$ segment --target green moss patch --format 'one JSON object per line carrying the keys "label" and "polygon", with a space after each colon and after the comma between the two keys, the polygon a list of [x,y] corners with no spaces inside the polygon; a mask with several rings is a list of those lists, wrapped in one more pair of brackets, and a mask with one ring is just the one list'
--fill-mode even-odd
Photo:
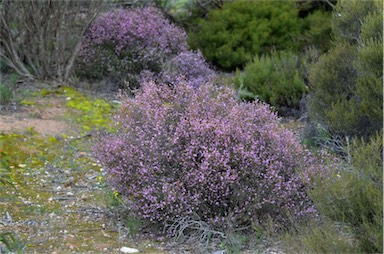
{"label": "green moss patch", "polygon": [[113,105],[101,99],[88,97],[70,87],[63,87],[62,90],[65,97],[66,95],[66,104],[69,108],[77,110],[74,112],[70,112],[75,115],[74,119],[81,127],[84,131],[88,132],[92,130],[98,130],[105,129],[109,131],[114,131],[111,127],[111,117],[114,111]]}

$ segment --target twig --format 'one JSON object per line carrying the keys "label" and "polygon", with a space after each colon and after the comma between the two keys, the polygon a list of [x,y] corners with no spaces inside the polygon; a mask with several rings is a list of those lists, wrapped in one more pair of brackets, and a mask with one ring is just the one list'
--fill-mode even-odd
{"label": "twig", "polygon": [[171,223],[165,225],[164,231],[169,231],[173,236],[175,242],[178,243],[182,242],[191,243],[203,243],[207,246],[209,242],[212,238],[226,238],[225,233],[211,229],[209,225],[205,222],[188,216],[176,220]]}
{"label": "twig", "polygon": [[103,228],[101,227],[99,228],[89,228],[81,229],[76,232],[80,232],[79,233],[81,232],[94,231],[96,231],[103,230]]}

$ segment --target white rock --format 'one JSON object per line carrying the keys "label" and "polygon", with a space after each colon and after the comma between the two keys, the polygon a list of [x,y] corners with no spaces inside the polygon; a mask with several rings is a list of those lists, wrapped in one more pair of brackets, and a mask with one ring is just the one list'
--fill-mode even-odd
{"label": "white rock", "polygon": [[125,247],[121,247],[120,250],[121,252],[126,253],[139,253],[139,250],[133,248]]}
{"label": "white rock", "polygon": [[215,250],[217,251],[213,251],[212,254],[224,254],[228,253],[224,250]]}

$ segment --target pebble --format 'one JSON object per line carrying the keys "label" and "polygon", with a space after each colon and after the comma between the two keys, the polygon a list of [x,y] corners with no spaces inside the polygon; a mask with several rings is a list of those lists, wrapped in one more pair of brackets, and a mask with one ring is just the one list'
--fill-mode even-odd
{"label": "pebble", "polygon": [[215,250],[217,251],[213,251],[212,254],[224,254],[228,253],[224,250]]}
{"label": "pebble", "polygon": [[120,250],[121,252],[126,253],[139,253],[139,250],[133,248],[125,247],[121,247]]}
{"label": "pebble", "polygon": [[68,187],[74,184],[75,182],[75,178],[73,177],[69,177],[64,183],[64,187]]}

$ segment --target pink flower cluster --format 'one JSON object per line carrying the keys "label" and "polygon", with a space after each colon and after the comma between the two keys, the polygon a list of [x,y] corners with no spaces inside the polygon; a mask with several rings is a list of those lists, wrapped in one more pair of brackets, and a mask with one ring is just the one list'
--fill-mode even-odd
{"label": "pink flower cluster", "polygon": [[184,30],[174,25],[158,10],[152,7],[143,7],[145,8],[122,9],[113,10],[104,14],[95,21],[88,30],[85,35],[79,57],[81,68],[86,69],[90,72],[95,71],[94,75],[119,75],[123,78],[129,75],[137,75],[143,70],[160,71],[162,64],[171,57],[183,51],[187,50],[186,35]]}
{"label": "pink flower cluster", "polygon": [[315,158],[300,145],[291,132],[283,128],[279,123],[277,115],[273,113],[268,105],[260,102],[247,103],[238,101],[232,89],[208,84],[195,88],[186,82],[181,82],[171,89],[166,85],[149,82],[144,84],[135,98],[124,97],[122,105],[116,117],[119,128],[118,133],[104,136],[96,147],[97,154],[107,171],[112,185],[128,200],[130,208],[140,216],[154,222],[158,222],[194,214],[211,223],[219,223],[225,220],[230,220],[236,225],[260,222],[266,218],[271,218],[283,224],[288,222],[287,213],[299,217],[317,212],[306,194],[306,187],[297,173],[317,167]]}
{"label": "pink flower cluster", "polygon": [[191,85],[196,88],[208,82],[213,80],[216,76],[215,72],[210,67],[205,60],[203,56],[200,51],[195,52],[193,51],[183,51],[170,59],[163,67],[160,73],[154,73],[146,70],[140,73],[141,82],[147,82],[155,79],[157,83],[165,83],[171,86],[178,84],[182,80],[186,80]]}

